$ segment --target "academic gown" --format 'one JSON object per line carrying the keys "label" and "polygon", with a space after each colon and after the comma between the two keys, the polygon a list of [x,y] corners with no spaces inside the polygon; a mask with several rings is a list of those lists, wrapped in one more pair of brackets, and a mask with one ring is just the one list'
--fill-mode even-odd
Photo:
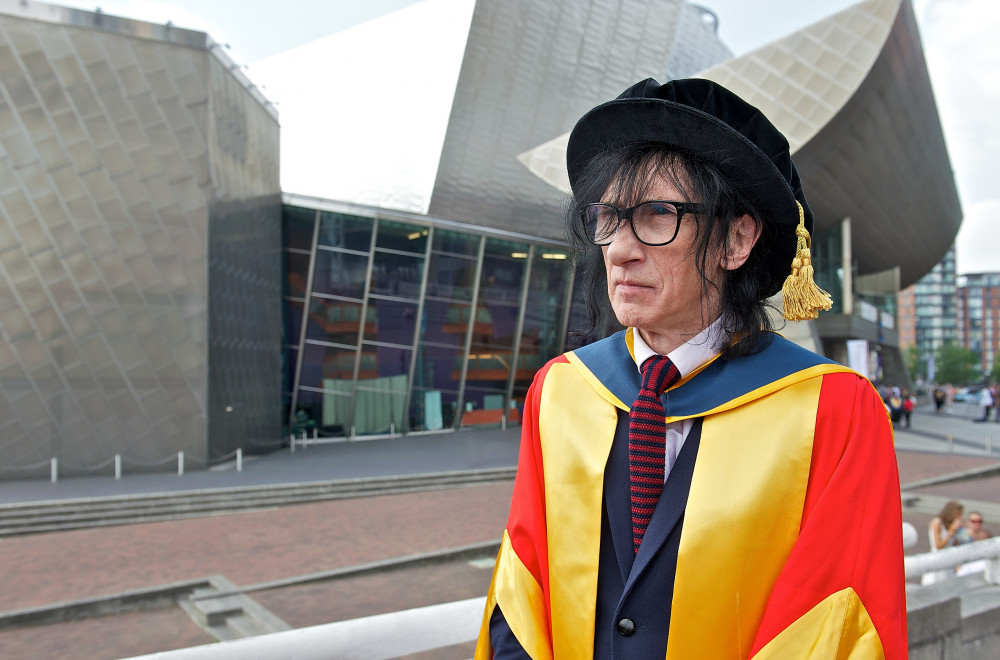
{"label": "academic gown", "polygon": [[530,658],[720,658],[906,658],[907,649],[899,487],[891,427],[879,397],[866,378],[776,336],[757,354],[730,360],[717,358],[687,376],[667,392],[667,421],[697,420],[672,470],[638,553],[633,555],[628,487],[627,411],[640,386],[629,330],[552,360],[538,372],[526,399],[522,424],[522,442],[511,510],[489,591],[476,658],[491,658],[490,621],[502,620]]}

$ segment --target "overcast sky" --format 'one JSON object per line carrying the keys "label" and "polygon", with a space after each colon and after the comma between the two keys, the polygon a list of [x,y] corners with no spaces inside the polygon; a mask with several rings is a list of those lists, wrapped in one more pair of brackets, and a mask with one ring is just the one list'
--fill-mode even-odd
{"label": "overcast sky", "polygon": [[[958,239],[958,273],[1000,270],[1000,204],[1000,93],[1000,0],[913,0],[965,218]],[[92,2],[65,0],[60,4],[92,10],[99,6],[108,13],[157,22],[171,21],[178,26],[206,31],[217,41],[230,44],[229,54],[236,62],[249,64],[248,73],[252,79],[254,62],[409,5],[416,0],[285,0],[282,4],[260,0],[100,0]],[[720,17],[720,38],[738,55],[763,45],[854,4],[851,0],[700,0]]]}

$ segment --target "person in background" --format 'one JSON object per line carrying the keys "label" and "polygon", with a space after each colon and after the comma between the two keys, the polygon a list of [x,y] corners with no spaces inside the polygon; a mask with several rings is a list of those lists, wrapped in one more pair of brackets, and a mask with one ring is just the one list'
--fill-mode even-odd
{"label": "person in background", "polygon": [[983,416],[974,421],[983,422],[988,421],[989,415],[994,403],[994,401],[990,387],[983,387],[979,394],[978,403],[983,409]]}
{"label": "person in background", "polygon": [[931,521],[929,525],[929,538],[932,545],[932,550],[938,550],[958,544],[960,540],[960,532],[964,527],[964,507],[960,502],[952,500],[947,502],[942,509]]}
{"label": "person in background", "polygon": [[[675,80],[662,85],[648,78],[580,118],[567,143],[567,166],[572,193],[567,222],[576,261],[577,283],[590,303],[592,328],[601,326],[600,311],[610,311],[625,329],[550,361],[539,370],[526,397],[521,449],[511,506],[487,599],[476,655],[477,660],[623,658],[802,658],[806,648],[816,657],[905,658],[907,650],[901,507],[892,432],[883,404],[869,380],[774,334],[766,301],[781,290],[785,319],[804,321],[833,303],[814,282],[810,251],[812,216],[785,138],[757,109],[711,80]],[[847,516],[845,507],[878,515]]]}
{"label": "person in background", "polygon": [[940,413],[946,402],[946,393],[944,388],[940,385],[937,385],[933,391],[933,398],[935,406],[935,412]]}
{"label": "person in background", "polygon": [[916,398],[912,396],[907,388],[902,388],[901,393],[901,414],[906,428],[911,428],[911,416],[916,404]]}
{"label": "person in background", "polygon": [[984,540],[992,537],[992,533],[983,527],[984,519],[982,513],[978,511],[970,511],[966,520],[965,533],[962,534],[962,542],[970,542]]}

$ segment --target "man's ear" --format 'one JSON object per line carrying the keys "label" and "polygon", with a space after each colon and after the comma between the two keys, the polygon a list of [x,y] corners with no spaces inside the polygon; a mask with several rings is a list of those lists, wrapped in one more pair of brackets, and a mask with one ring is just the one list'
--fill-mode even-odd
{"label": "man's ear", "polygon": [[729,230],[729,251],[721,258],[721,265],[724,270],[736,270],[745,263],[752,249],[760,237],[761,233],[761,225],[747,213],[734,219]]}

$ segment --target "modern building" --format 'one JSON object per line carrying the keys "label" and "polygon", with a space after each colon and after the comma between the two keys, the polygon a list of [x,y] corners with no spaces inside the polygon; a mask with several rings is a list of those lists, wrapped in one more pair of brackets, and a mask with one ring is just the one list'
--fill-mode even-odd
{"label": "modern building", "polygon": [[[844,361],[848,339],[870,341],[871,355],[898,352],[892,301],[897,291],[931,270],[959,228],[957,197],[909,0],[869,0],[735,60],[715,34],[716,16],[683,0],[428,0],[261,63],[253,77],[281,102],[281,194],[275,109],[204,34],[30,2],[0,0],[0,276],[11,295],[0,299],[0,436],[5,444],[0,477],[39,471],[55,456],[69,469],[103,469],[119,453],[129,467],[171,466],[179,450],[197,465],[279,445],[292,432],[328,440],[515,423],[534,372],[546,360],[585,341],[563,234],[564,136],[583,112],[645,77],[709,76],[745,95],[788,134],[817,220],[814,245],[821,281],[840,300],[834,316],[787,329],[799,342]],[[380,69],[361,73],[374,50],[388,55]],[[321,155],[306,166],[296,153]],[[295,84],[295,75],[325,84]]]}
{"label": "modern building", "polygon": [[1000,354],[1000,273],[996,272],[966,274],[960,277],[957,292],[957,315],[959,344],[979,354],[979,369],[985,377],[992,372],[995,361]]}
{"label": "modern building", "polygon": [[[866,0],[746,55],[721,62],[697,74],[727,86],[757,106],[786,135],[815,219],[813,246],[819,283],[834,295],[835,307],[816,321],[787,329],[800,343],[851,366],[877,380],[908,383],[895,328],[895,295],[935,267],[953,242],[963,217],[923,54],[917,25],[910,0]],[[569,190],[564,167],[560,169],[567,133],[521,156],[537,175],[564,190]],[[867,342],[868,360],[852,360],[847,348],[850,342]]]}
{"label": "modern building", "polygon": [[946,344],[963,344],[969,346],[959,322],[961,301],[958,297],[958,279],[956,275],[955,249],[953,244],[945,254],[941,261],[916,283],[900,292],[899,307],[900,344],[902,348],[915,347],[919,374],[933,381],[932,365],[937,349]]}
{"label": "modern building", "polygon": [[0,477],[31,476],[55,456],[63,473],[109,470],[117,453],[128,470],[174,467],[182,450],[193,468],[229,455],[240,446],[249,451],[278,446],[281,433],[281,202],[278,177],[278,125],[276,111],[204,33],[27,1],[0,0],[0,391]]}

